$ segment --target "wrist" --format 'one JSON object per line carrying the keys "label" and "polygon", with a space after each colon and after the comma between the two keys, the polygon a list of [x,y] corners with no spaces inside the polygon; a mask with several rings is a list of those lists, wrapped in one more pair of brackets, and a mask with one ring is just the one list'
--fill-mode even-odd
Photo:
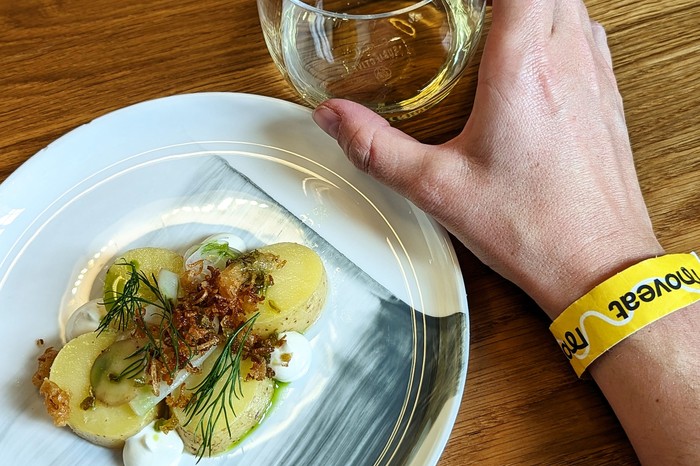
{"label": "wrist", "polygon": [[693,253],[663,254],[640,261],[600,283],[573,303],[550,324],[550,330],[578,376],[582,375],[591,363],[617,345],[643,329],[659,320],[700,300],[700,277],[698,273],[700,262],[697,255]]}
{"label": "wrist", "polygon": [[619,272],[643,260],[665,254],[664,250],[653,236],[645,241],[632,242],[620,240],[617,246],[599,247],[594,250],[586,251],[582,250],[572,254],[557,267],[551,268],[555,276],[547,281],[539,280],[530,294],[552,320],[559,316],[569,305],[599,284]]}

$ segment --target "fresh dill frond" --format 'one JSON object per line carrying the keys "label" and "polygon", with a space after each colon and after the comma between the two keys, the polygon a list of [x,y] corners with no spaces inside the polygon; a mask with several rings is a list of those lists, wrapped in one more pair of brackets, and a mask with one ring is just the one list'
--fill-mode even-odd
{"label": "fresh dill frond", "polygon": [[[185,407],[185,413],[188,417],[183,426],[189,425],[199,415],[195,431],[201,433],[202,441],[196,452],[199,461],[206,454],[211,455],[212,441],[217,423],[223,416],[230,436],[229,418],[236,415],[233,406],[233,397],[242,398],[242,380],[240,372],[240,366],[243,355],[244,342],[248,339],[258,314],[256,313],[233,332],[227,339],[222,351],[217,358],[207,376],[196,386],[192,388],[194,394]],[[238,344],[234,351],[234,345],[237,341]],[[224,382],[218,387],[220,381]]]}
{"label": "fresh dill frond", "polygon": [[133,352],[133,353],[125,358],[125,360],[133,359],[129,365],[118,374],[114,375],[110,373],[110,379],[115,382],[118,382],[125,378],[129,379],[133,379],[142,374],[149,363],[149,350],[148,344]]}
{"label": "fresh dill frond", "polygon": [[[126,358],[134,358],[133,362],[116,377],[134,378],[151,365],[154,359],[159,361],[171,377],[188,362],[191,356],[192,350],[178,330],[173,320],[173,304],[171,300],[166,298],[161,291],[156,277],[153,273],[150,278],[143,272],[138,270],[133,262],[122,261],[114,265],[130,267],[127,279],[121,292],[115,292],[116,297],[111,300],[105,300],[105,304],[112,304],[111,308],[103,318],[98,328],[100,332],[109,327],[113,321],[117,321],[117,330],[124,331],[133,323],[138,330],[145,336],[147,341],[142,347]],[[157,317],[158,325],[153,325],[145,322],[141,313],[144,308],[149,305],[159,310],[153,316]],[[143,285],[156,299],[145,299],[139,293]],[[166,350],[168,346],[172,351],[174,360],[169,363],[166,359]],[[182,347],[186,348],[186,354],[182,354]]]}
{"label": "fresh dill frond", "polygon": [[134,319],[135,314],[142,306],[144,300],[139,297],[139,289],[141,284],[141,280],[134,263],[124,260],[113,265],[129,267],[128,277],[121,292],[113,291],[114,295],[104,300],[103,304],[109,309],[107,313],[101,320],[97,330],[101,333],[116,321],[116,328],[120,331],[125,331]]}
{"label": "fresh dill frond", "polygon": [[[189,361],[194,351],[180,332],[173,321],[173,303],[163,295],[158,284],[156,277],[152,276],[155,286],[146,280],[146,284],[162,305],[162,311],[158,314],[161,318],[158,327],[158,338],[155,338],[147,325],[143,330],[151,341],[157,342],[155,346],[157,354],[163,354],[163,342],[170,342],[170,346],[173,352],[174,362],[169,368],[166,364],[166,367],[170,376],[174,377],[177,371],[186,365]],[[181,344],[185,348],[186,354],[182,354]]]}
{"label": "fresh dill frond", "polygon": [[156,298],[155,301],[142,300],[146,303],[157,307],[169,314],[172,314],[173,307],[172,302],[163,295],[158,284],[157,277],[153,274],[151,275],[152,283],[143,271],[138,271],[137,273],[140,282],[147,287]]}

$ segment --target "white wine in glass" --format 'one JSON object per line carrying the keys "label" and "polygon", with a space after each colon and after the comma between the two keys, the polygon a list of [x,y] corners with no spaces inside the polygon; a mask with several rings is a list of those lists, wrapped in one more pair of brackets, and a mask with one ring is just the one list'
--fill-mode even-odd
{"label": "white wine in glass", "polygon": [[457,82],[478,44],[485,8],[485,0],[258,0],[258,7],[265,40],[273,60],[284,76],[306,101],[314,106],[331,97],[347,98],[367,106],[391,120],[408,118],[429,108],[444,98]]}

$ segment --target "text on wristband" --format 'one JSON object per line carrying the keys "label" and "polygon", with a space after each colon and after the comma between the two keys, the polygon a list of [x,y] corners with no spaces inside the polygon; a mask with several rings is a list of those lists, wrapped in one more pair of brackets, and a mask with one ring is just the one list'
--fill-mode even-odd
{"label": "text on wristband", "polygon": [[549,326],[563,352],[580,377],[588,365],[603,353],[623,339],[657,319],[700,299],[700,261],[695,254],[672,254],[643,261],[610,278],[573,303]]}

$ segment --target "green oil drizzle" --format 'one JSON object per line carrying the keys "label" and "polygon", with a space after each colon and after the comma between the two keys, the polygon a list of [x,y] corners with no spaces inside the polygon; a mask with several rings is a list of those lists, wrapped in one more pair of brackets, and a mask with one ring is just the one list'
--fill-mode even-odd
{"label": "green oil drizzle", "polygon": [[224,452],[229,452],[239,446],[254,432],[258,429],[268,415],[280,401],[282,395],[290,384],[289,382],[281,382],[275,381],[273,392],[273,395],[263,415],[257,423],[247,432],[240,438],[231,444]]}

